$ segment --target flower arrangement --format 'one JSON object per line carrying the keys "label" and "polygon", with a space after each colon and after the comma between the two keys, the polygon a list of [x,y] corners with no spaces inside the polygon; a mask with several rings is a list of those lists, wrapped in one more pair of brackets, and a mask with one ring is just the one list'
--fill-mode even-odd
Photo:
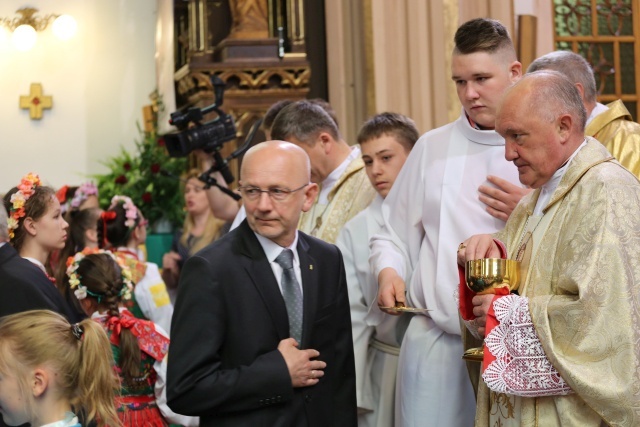
{"label": "flower arrangement", "polygon": [[21,179],[21,183],[17,186],[18,191],[13,194],[10,199],[11,206],[10,207],[9,217],[7,221],[10,240],[14,238],[14,230],[18,227],[20,218],[24,217],[26,215],[24,205],[28,199],[32,196],[37,186],[41,185],[41,180],[37,174],[29,173]]}
{"label": "flower arrangement", "polygon": [[[130,197],[153,227],[163,220],[167,220],[174,228],[179,228],[182,224],[184,217],[183,207],[184,201],[179,180],[174,177],[182,175],[187,167],[187,158],[170,158],[162,138],[157,135],[157,121],[154,119],[150,130],[144,131],[140,128],[141,140],[136,142],[136,153],[131,153],[122,148],[121,154],[103,163],[110,169],[109,173],[95,176],[99,192],[100,206],[108,206],[113,196],[118,195],[125,195]],[[155,111],[162,108],[160,101],[157,102]]]}
{"label": "flower arrangement", "polygon": [[67,268],[66,273],[69,278],[69,285],[71,289],[75,289],[74,293],[77,299],[81,300],[90,295],[98,299],[98,304],[105,295],[97,294],[90,291],[81,283],[81,277],[77,272],[80,263],[87,255],[96,254],[107,254],[118,264],[121,270],[121,277],[123,284],[120,294],[118,294],[128,301],[131,297],[131,293],[134,287],[132,279],[132,274],[124,259],[120,257],[116,257],[112,252],[105,250],[94,248],[86,248],[83,251],[76,253],[73,257],[69,257],[66,262]]}

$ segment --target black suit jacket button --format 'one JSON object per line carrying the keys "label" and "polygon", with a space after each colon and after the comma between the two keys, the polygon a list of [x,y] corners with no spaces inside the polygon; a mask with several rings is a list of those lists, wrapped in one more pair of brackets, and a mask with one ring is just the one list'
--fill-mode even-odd
{"label": "black suit jacket button", "polygon": [[264,405],[264,401],[262,398],[259,402],[260,405]]}
{"label": "black suit jacket button", "polygon": [[305,395],[305,400],[307,403],[311,402],[312,398],[312,396],[310,395]]}

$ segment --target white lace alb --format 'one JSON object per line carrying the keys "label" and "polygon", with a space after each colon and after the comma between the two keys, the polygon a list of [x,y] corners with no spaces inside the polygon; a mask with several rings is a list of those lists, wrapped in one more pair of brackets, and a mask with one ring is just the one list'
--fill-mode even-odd
{"label": "white lace alb", "polygon": [[528,397],[541,396],[566,395],[573,392],[547,358],[536,334],[528,308],[528,298],[512,294],[496,299],[493,304],[496,317],[500,323],[485,337],[485,343],[489,351],[496,357],[496,361],[491,362],[482,375],[485,382],[490,389],[496,392]]}

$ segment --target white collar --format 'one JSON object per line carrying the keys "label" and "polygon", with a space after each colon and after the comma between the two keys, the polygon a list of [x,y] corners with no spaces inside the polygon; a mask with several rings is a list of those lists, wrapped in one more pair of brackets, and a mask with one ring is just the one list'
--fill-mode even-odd
{"label": "white collar", "polygon": [[6,244],[8,242],[0,242],[0,248]]}
{"label": "white collar", "polygon": [[350,153],[340,165],[329,174],[321,184],[321,190],[318,196],[318,204],[328,204],[328,195],[346,170],[350,163],[361,155],[360,147],[356,146],[353,146]]}
{"label": "white collar", "polygon": [[79,422],[77,417],[74,413],[70,412],[65,412],[65,418],[62,420],[47,424],[45,425],[40,426],[43,427],[70,427],[74,426],[79,425]]}
{"label": "white collar", "polygon": [[41,269],[45,274],[47,274],[45,266],[38,260],[34,258],[30,257],[22,257],[25,259],[31,262]]}
{"label": "white collar", "polygon": [[552,195],[557,188],[569,165],[578,152],[587,144],[586,138],[581,145],[577,148],[569,158],[554,174],[548,182],[543,185],[534,210],[534,215],[541,215],[543,209],[548,203]]}
{"label": "white collar", "polygon": [[453,123],[463,135],[466,138],[470,141],[476,143],[483,145],[500,146],[504,146],[505,144],[504,138],[494,130],[483,130],[477,129],[471,126],[468,117],[463,107],[460,117]]}
{"label": "white collar", "polygon": [[594,118],[600,114],[601,114],[609,109],[607,106],[600,103],[596,103],[596,105],[592,111],[588,118],[585,126],[589,124]]}
{"label": "white collar", "polygon": [[291,245],[287,247],[283,247],[279,245],[271,240],[254,232],[266,256],[270,263],[274,262],[275,260],[280,254],[284,249],[291,249],[293,253],[295,261],[299,263],[299,260],[296,248],[298,239],[298,231],[296,230],[295,236],[294,240]]}

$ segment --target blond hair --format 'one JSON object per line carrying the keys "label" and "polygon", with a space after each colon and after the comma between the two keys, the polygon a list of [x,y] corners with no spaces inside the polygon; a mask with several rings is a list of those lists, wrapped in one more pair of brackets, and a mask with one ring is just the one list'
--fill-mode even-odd
{"label": "blond hair", "polygon": [[90,319],[85,319],[80,323],[72,326],[63,316],[48,310],[33,310],[3,317],[0,321],[0,372],[6,374],[10,373],[17,377],[22,397],[28,410],[33,413],[35,401],[32,394],[28,392],[27,378],[29,370],[45,365],[49,366],[56,371],[55,384],[61,397],[67,399],[76,412],[83,410],[88,423],[95,419],[99,426],[120,426],[114,403],[115,391],[119,389],[119,383],[113,367],[113,358],[109,340],[101,325]]}
{"label": "blond hair", "polygon": [[[188,241],[191,232],[195,226],[195,222],[193,216],[187,211],[183,225],[183,231],[180,239],[180,243],[189,249],[189,253],[191,256],[215,240],[220,237],[221,231],[224,225],[224,221],[214,216],[212,212],[209,210],[203,233],[200,237],[196,239],[194,244],[189,248]],[[185,185],[190,179],[196,179],[200,176],[200,172],[197,169],[193,169],[188,172],[184,178]]]}

